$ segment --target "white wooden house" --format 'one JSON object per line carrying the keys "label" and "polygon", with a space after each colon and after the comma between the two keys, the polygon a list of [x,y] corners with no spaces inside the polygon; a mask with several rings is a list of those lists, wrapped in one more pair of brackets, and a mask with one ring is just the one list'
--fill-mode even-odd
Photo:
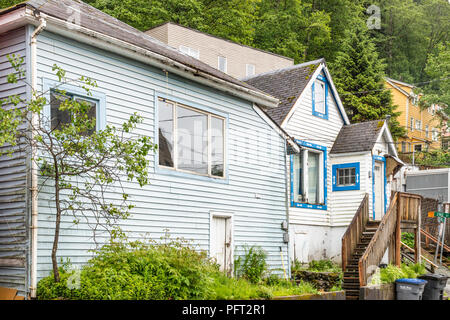
{"label": "white wooden house", "polygon": [[290,196],[289,207],[290,259],[305,262],[315,259],[331,258],[340,262],[341,238],[366,193],[370,194],[372,215],[374,219],[380,219],[389,202],[388,172],[386,174],[386,158],[398,156],[385,121],[374,121],[357,124],[350,123],[329,72],[324,59],[321,59],[243,79],[248,83],[280,99],[280,107],[266,110],[269,116],[281,126],[302,148],[301,153],[287,156],[288,174],[290,178],[288,188]]}
{"label": "white wooden house", "polygon": [[[120,125],[135,112],[144,117],[136,132],[151,138],[161,148],[150,160],[150,184],[141,188],[136,182],[126,182],[126,190],[135,206],[127,220],[120,223],[132,240],[145,238],[159,240],[168,229],[172,237],[192,240],[199,250],[205,250],[228,272],[232,272],[234,258],[242,254],[244,245],[257,245],[266,250],[268,267],[282,273],[283,268],[289,268],[285,226],[287,221],[285,160],[286,150],[286,135],[256,105],[270,109],[278,107],[278,99],[228,75],[159,41],[80,1],[66,0],[35,0],[22,3],[0,12],[0,99],[15,94],[31,100],[31,88],[25,84],[32,84],[51,101],[54,86],[79,99],[87,99],[94,104],[98,130],[107,125]],[[31,163],[30,154],[15,152],[11,158],[0,156],[0,287],[18,288],[20,295],[35,294],[37,281],[51,273],[51,254],[55,223],[55,203],[50,187],[42,188],[36,198],[31,195],[31,181],[43,181],[29,170]],[[76,225],[70,216],[62,216],[58,258],[70,259],[73,265],[80,266],[90,258],[95,247],[91,230],[83,221]],[[98,82],[90,97],[74,82],[61,84],[52,70],[54,63],[65,70],[67,78],[89,77]],[[25,79],[10,85],[5,78],[13,71],[7,60],[8,53],[24,57]],[[49,118],[64,121],[48,105],[44,110]],[[118,195],[110,192],[107,196],[112,202]],[[80,19],[72,19],[75,8]]]}

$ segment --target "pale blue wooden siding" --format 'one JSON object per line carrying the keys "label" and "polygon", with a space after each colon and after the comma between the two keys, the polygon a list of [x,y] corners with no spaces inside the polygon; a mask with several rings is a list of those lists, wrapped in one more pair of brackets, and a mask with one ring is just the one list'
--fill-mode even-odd
{"label": "pale blue wooden siding", "polygon": [[[28,227],[27,210],[28,189],[27,185],[28,159],[25,153],[15,152],[10,156],[0,156],[0,287],[8,287],[18,289],[20,295],[25,295],[27,279],[28,239],[29,231]],[[6,56],[15,54],[24,58],[26,63],[28,50],[26,36],[28,30],[24,27],[0,35],[0,100],[12,95],[16,95],[26,98],[28,91],[24,81],[14,84],[9,84],[6,77],[14,71]],[[11,108],[13,105],[6,105],[5,108]]]}
{"label": "pale blue wooden siding", "polygon": [[[164,230],[168,228],[171,236],[191,239],[203,250],[209,250],[210,211],[233,213],[235,254],[242,252],[242,244],[261,245],[268,253],[268,261],[272,269],[282,269],[280,246],[283,252],[284,264],[288,268],[287,245],[283,243],[282,221],[286,220],[284,146],[282,138],[254,112],[250,103],[170,74],[168,78],[161,70],[46,32],[39,36],[38,63],[38,83],[42,84],[43,78],[57,80],[50,70],[54,63],[65,69],[69,78],[75,78],[82,75],[92,77],[99,85],[95,90],[106,95],[107,124],[120,124],[136,111],[145,118],[138,132],[153,137],[155,130],[155,92],[160,92],[189,102],[192,107],[206,107],[228,115],[228,178],[226,182],[205,181],[191,177],[184,177],[157,173],[155,169],[155,158],[151,157],[151,185],[141,188],[135,183],[126,183],[131,199],[136,206],[131,217],[122,223],[124,229],[131,231],[132,239],[147,237],[157,239],[164,235]],[[89,230],[84,223],[74,227],[69,216],[63,219],[59,251],[59,257],[70,258],[73,264],[84,263],[91,255],[87,250],[94,247]],[[39,278],[49,274],[51,267],[50,257],[54,228],[54,212],[51,194],[42,193],[39,202]]]}

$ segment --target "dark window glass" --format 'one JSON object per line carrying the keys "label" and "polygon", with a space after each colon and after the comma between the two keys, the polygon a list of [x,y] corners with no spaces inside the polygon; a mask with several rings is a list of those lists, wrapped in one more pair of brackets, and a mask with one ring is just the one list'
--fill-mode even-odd
{"label": "dark window glass", "polygon": [[224,121],[221,119],[215,117],[211,117],[211,158],[212,156],[211,165],[211,174],[215,176],[224,177]]}
{"label": "dark window glass", "polygon": [[355,185],[356,183],[356,168],[343,168],[337,170],[337,177],[338,185],[343,186]]}
{"label": "dark window glass", "polygon": [[91,122],[93,126],[91,129],[87,130],[87,132],[82,132],[81,135],[85,136],[90,135],[94,132],[96,131],[97,127],[96,123],[97,111],[97,103],[87,100],[80,98],[76,98],[76,101],[82,104],[87,106],[87,112],[88,118]]}
{"label": "dark window glass", "polygon": [[173,125],[174,121],[173,116],[173,105],[162,101],[159,101],[159,110],[158,114],[159,120],[159,164],[163,166],[174,167],[173,154],[173,145],[174,147],[173,138]]}
{"label": "dark window glass", "polygon": [[66,110],[60,110],[60,105],[65,101],[72,97],[65,95],[52,91],[50,94],[50,100],[51,112],[50,116],[51,126],[51,130],[60,129],[62,125],[67,124],[71,122],[71,118],[70,113]]}

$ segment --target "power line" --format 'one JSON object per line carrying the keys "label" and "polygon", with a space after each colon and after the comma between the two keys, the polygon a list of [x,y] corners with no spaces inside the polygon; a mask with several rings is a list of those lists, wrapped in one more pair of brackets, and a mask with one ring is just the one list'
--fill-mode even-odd
{"label": "power line", "polygon": [[[352,95],[368,93],[374,92],[378,92],[387,90],[391,90],[396,89],[397,91],[397,88],[391,87],[392,88],[388,88],[369,90],[353,92],[342,94],[339,95],[341,96]],[[450,77],[446,77],[446,78],[435,79],[428,81],[411,84],[411,86],[417,87],[421,87],[421,85],[439,81],[443,81],[448,80],[450,79]]]}

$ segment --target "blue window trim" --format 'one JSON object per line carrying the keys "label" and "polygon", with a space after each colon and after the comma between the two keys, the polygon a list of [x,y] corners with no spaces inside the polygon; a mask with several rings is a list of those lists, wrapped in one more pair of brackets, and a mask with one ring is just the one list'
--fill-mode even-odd
{"label": "blue window trim", "polygon": [[301,146],[313,149],[319,150],[323,152],[324,165],[323,172],[323,176],[324,182],[323,180],[324,192],[324,205],[303,203],[295,202],[294,199],[294,183],[293,179],[294,175],[293,169],[294,155],[290,155],[290,175],[291,177],[290,182],[290,186],[291,202],[290,200],[291,207],[304,208],[320,210],[327,210],[327,154],[327,150],[326,146],[324,146],[304,141],[300,140],[295,141]]}
{"label": "blue window trim", "polygon": [[[104,130],[106,127],[106,96],[104,93],[96,91],[90,91],[92,95],[87,95],[86,90],[78,86],[70,84],[67,84],[52,80],[43,78],[43,88],[44,96],[48,102],[43,108],[43,115],[48,119],[50,119],[51,108],[50,103],[50,90],[55,89],[66,91],[67,93],[96,103],[97,107],[96,114],[96,124],[97,130]],[[45,125],[49,126],[50,122]]]}
{"label": "blue window trim", "polygon": [[229,121],[229,116],[228,114],[209,107],[204,105],[169,94],[154,90],[154,104],[155,108],[154,119],[154,141],[159,144],[159,134],[158,130],[159,122],[158,116],[159,106],[159,98],[167,99],[187,106],[192,108],[225,118],[224,148],[225,150],[225,166],[224,171],[225,177],[214,177],[199,175],[194,173],[178,171],[174,167],[173,169],[162,166],[159,165],[159,152],[154,152],[155,173],[163,175],[174,176],[190,179],[225,184],[229,184],[229,176],[228,161],[229,150],[228,143]]}
{"label": "blue window trim", "polygon": [[384,179],[384,214],[386,214],[387,208],[387,189],[386,168],[386,158],[382,156],[374,155],[373,154],[372,169],[372,194],[373,214],[373,219],[375,219],[375,184],[374,186],[375,180],[375,169],[374,171],[375,163],[376,161],[381,162],[383,163]]}
{"label": "blue window trim", "polygon": [[[353,163],[337,164],[332,166],[332,191],[341,191],[356,190],[360,190],[360,165],[361,164],[358,162]],[[342,169],[345,168],[355,168],[356,180],[356,181],[355,185],[345,186],[339,186],[337,183],[337,171],[338,169]]]}
{"label": "blue window trim", "polygon": [[[328,92],[329,84],[326,78],[323,76],[319,74],[312,84],[312,114],[323,119],[328,120]],[[318,79],[324,82],[325,86],[325,113],[322,113],[315,110],[315,81]]]}

